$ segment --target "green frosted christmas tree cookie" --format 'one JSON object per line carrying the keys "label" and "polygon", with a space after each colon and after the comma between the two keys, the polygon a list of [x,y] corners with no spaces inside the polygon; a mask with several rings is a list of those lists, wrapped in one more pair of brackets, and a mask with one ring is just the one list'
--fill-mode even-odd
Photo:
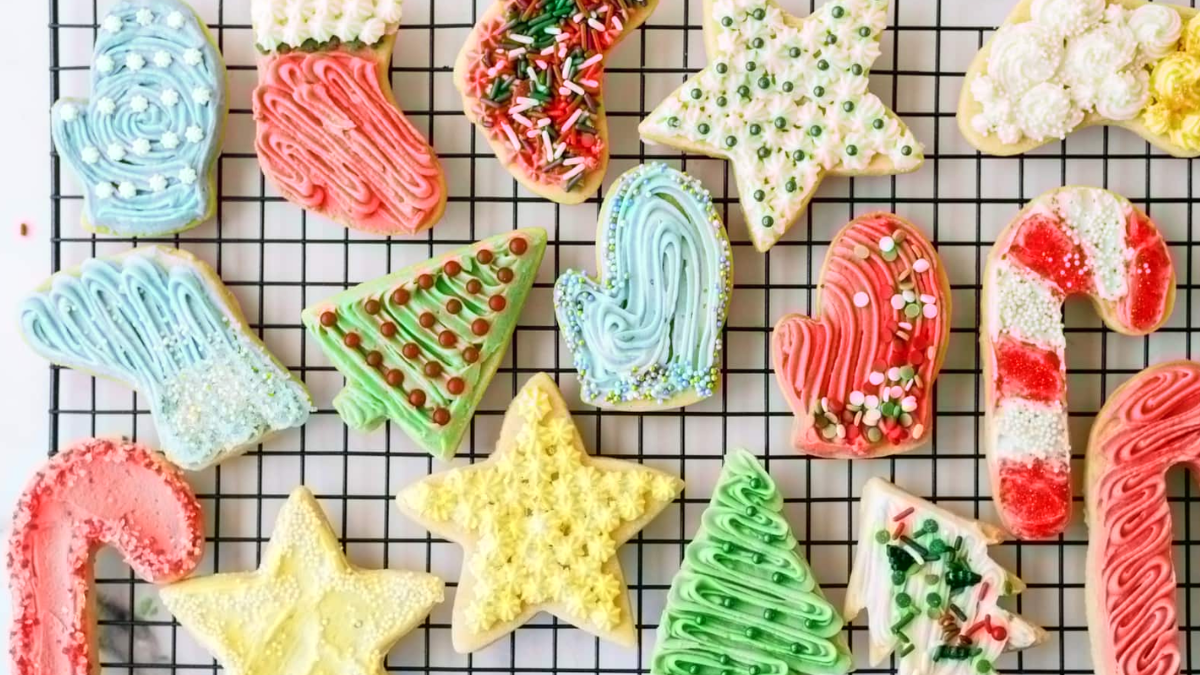
{"label": "green frosted christmas tree cookie", "polygon": [[361,285],[304,310],[302,320],[348,383],[332,403],[350,429],[369,432],[388,420],[393,421],[429,453],[444,459],[454,455],[486,388],[503,358],[544,254],[547,238],[544,229],[530,228],[500,235]]}
{"label": "green frosted christmas tree cookie", "polygon": [[754,673],[762,675],[834,675],[852,671],[852,660],[843,635],[843,619],[822,594],[782,513],[783,500],[770,476],[748,451],[737,449],[729,452],[713,497],[694,540],[687,547],[682,568],[673,581],[659,628],[657,646],[651,665],[651,675],[718,675]]}

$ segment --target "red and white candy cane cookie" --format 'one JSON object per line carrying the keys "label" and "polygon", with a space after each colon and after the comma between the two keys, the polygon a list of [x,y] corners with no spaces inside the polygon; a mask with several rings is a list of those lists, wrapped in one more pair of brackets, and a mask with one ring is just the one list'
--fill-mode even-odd
{"label": "red and white candy cane cookie", "polygon": [[1167,501],[1165,473],[1178,464],[1200,472],[1200,363],[1182,361],[1152,367],[1121,387],[1108,399],[1093,428],[1087,454],[1086,498],[1089,527],[1086,597],[1095,675],[1174,675],[1180,671],[1181,660],[1176,611],[1176,579],[1173,567],[1171,511]]}
{"label": "red and white candy cane cookie", "polygon": [[1042,539],[1055,536],[1067,526],[1071,512],[1070,449],[1067,424],[1065,346],[1062,305],[1068,295],[1087,295],[1110,329],[1128,335],[1146,335],[1165,323],[1174,303],[1175,273],[1165,241],[1150,219],[1120,195],[1096,188],[1066,187],[1048,192],[1027,206],[1001,235],[991,253],[983,283],[981,341],[986,397],[986,445],[994,496],[1001,519],[1013,534],[1024,539]]}
{"label": "red and white candy cane cookie", "polygon": [[58,454],[33,478],[18,502],[11,536],[8,563],[14,610],[10,648],[14,675],[92,675],[98,671],[95,662],[96,628],[92,579],[93,556],[103,543],[118,549],[139,577],[159,584],[188,576],[202,556],[204,530],[199,504],[183,477],[157,454],[139,445],[110,440],[84,440]]}
{"label": "red and white candy cane cookie", "polygon": [[944,359],[950,336],[950,284],[935,249],[917,227],[893,214],[877,213],[860,217],[847,225],[832,242],[820,279],[813,317],[787,315],[776,324],[772,340],[772,357],[777,379],[797,419],[792,443],[798,448],[818,456],[852,458],[880,457],[909,450],[923,443],[933,410],[932,386]]}

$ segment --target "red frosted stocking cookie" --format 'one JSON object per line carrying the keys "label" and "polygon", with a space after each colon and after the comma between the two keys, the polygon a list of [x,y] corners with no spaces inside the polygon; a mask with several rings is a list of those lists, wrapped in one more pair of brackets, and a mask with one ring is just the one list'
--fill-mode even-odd
{"label": "red frosted stocking cookie", "polygon": [[173,581],[189,574],[201,559],[204,529],[199,505],[186,481],[158,455],[143,446],[90,438],[56,455],[33,479],[18,502],[11,535],[8,562],[14,609],[11,639],[12,675],[92,675],[100,670],[95,663],[96,627],[92,564],[94,552],[103,544],[116,548],[139,576],[155,583]]}
{"label": "red frosted stocking cookie", "polygon": [[981,342],[986,398],[986,445],[995,499],[1001,519],[1013,534],[1024,539],[1052,538],[1066,527],[1071,511],[1070,462],[1066,401],[1065,338],[1061,307],[1067,295],[1088,295],[1108,327],[1125,335],[1145,335],[1159,328],[1171,312],[1175,291],[1175,273],[1165,241],[1152,222],[1123,197],[1097,188],[1065,187],[1048,192],[1027,206],[1001,235],[990,255],[983,284]]}
{"label": "red frosted stocking cookie", "polygon": [[846,226],[833,241],[822,272],[814,312],[816,319],[797,315],[784,316],[775,327],[772,339],[772,358],[779,384],[797,419],[792,443],[799,449],[818,456],[852,458],[878,457],[907,451],[922,443],[933,411],[932,388],[948,347],[950,323],[950,285],[934,247],[914,225],[893,214],[876,213],[860,217]]}
{"label": "red frosted stocking cookie", "polygon": [[389,66],[401,13],[401,0],[328,0],[316,4],[303,0],[253,0],[251,8],[256,45],[260,53],[253,107],[257,128],[256,146],[262,170],[288,200],[350,228],[381,235],[411,235],[432,227],[441,217],[447,199],[441,164],[426,140],[396,108],[390,82]]}
{"label": "red frosted stocking cookie", "polygon": [[455,62],[454,81],[463,98],[465,114],[483,133],[499,159],[521,184],[536,194],[562,204],[579,204],[594,194],[604,179],[609,159],[608,129],[603,91],[608,54],[654,12],[659,0],[497,0],[477,23]]}
{"label": "red frosted stocking cookie", "polygon": [[1165,472],[1178,464],[1200,473],[1200,364],[1185,361],[1161,365],[1147,370],[1117,390],[1103,408],[1093,428],[1088,448],[1086,492],[1089,533],[1086,596],[1095,675],[1176,675],[1181,667],[1176,605],[1176,579],[1172,561],[1172,513],[1166,498]]}

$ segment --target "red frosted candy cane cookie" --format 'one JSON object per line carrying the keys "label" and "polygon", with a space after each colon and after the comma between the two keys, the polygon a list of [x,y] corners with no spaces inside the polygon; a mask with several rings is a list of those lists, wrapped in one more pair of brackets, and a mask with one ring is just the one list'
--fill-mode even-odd
{"label": "red frosted candy cane cookie", "polygon": [[86,439],[56,456],[33,478],[18,502],[11,536],[8,563],[14,610],[10,648],[14,675],[91,675],[98,671],[95,662],[96,627],[92,583],[92,556],[103,543],[118,549],[139,576],[155,583],[174,581],[192,572],[202,556],[204,530],[199,505],[191,489],[176,470],[146,447],[109,440]]}
{"label": "red frosted candy cane cookie", "polygon": [[1089,533],[1086,594],[1094,668],[1097,675],[1175,675],[1181,666],[1176,606],[1176,580],[1172,560],[1172,514],[1166,498],[1166,471],[1178,464],[1200,472],[1200,364],[1183,361],[1152,367],[1121,387],[1108,399],[1093,428],[1088,448],[1086,492]]}
{"label": "red frosted candy cane cookie", "polygon": [[1018,537],[1031,540],[1053,537],[1064,529],[1070,519],[1071,495],[1069,475],[1070,449],[1067,427],[1065,345],[1062,305],[1068,295],[1088,295],[1109,328],[1130,336],[1154,332],[1168,317],[1174,302],[1175,274],[1166,243],[1152,222],[1123,197],[1099,188],[1065,187],[1048,192],[1027,206],[1001,235],[991,253],[983,283],[981,341],[986,397],[986,445],[997,508],[1007,528]]}
{"label": "red frosted candy cane cookie", "polygon": [[833,241],[822,272],[814,313],[819,319],[796,315],[785,316],[776,325],[772,340],[773,365],[782,390],[797,418],[792,442],[798,448],[818,456],[850,458],[877,457],[907,451],[923,442],[933,410],[932,387],[945,356],[950,330],[950,285],[934,247],[914,225],[893,214],[877,213],[861,217],[848,224]]}

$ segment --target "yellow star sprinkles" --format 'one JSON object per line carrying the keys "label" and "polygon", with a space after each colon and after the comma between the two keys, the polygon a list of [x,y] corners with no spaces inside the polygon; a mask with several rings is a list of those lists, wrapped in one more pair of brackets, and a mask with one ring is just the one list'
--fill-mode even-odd
{"label": "yellow star sprinkles", "polygon": [[429,574],[395,570],[362,570],[349,565],[316,499],[305,487],[296,488],[280,512],[260,568],[253,572],[215,575],[183,581],[161,589],[162,600],[172,614],[220,661],[228,675],[384,675],[383,660],[391,646],[420,622],[443,597],[443,581]]}
{"label": "yellow star sprinkles", "polygon": [[453,611],[452,640],[460,654],[474,651],[513,631],[543,609],[595,635],[630,647],[636,640],[626,587],[616,553],[619,546],[638,532],[679,495],[684,483],[673,476],[629,462],[588,456],[559,390],[546,374],[538,374],[526,384],[506,413],[497,449],[486,462],[435,474],[403,490],[397,498],[401,509],[431,531],[464,546],[464,562]]}
{"label": "yellow star sprinkles", "polygon": [[880,53],[879,39],[887,23],[887,0],[830,0],[805,20],[789,15],[770,0],[705,0],[704,36],[710,64],[680,88],[643,121],[638,131],[647,140],[710,156],[727,158],[733,161],[741,200],[755,248],[764,252],[770,249],[802,214],[825,175],[885,175],[915,171],[923,162],[923,148],[904,124],[868,88],[869,69]]}

